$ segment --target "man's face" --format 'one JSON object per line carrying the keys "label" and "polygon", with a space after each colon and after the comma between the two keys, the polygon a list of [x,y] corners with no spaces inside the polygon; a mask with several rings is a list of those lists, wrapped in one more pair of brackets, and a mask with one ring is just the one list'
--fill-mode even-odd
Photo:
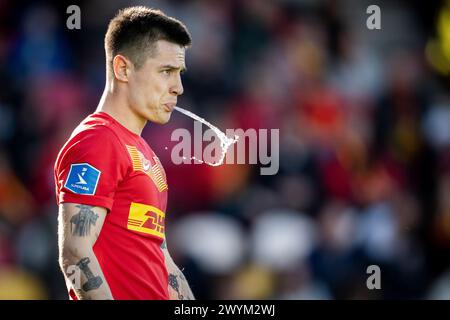
{"label": "man's face", "polygon": [[143,66],[138,70],[134,69],[129,79],[129,81],[131,108],[135,114],[144,119],[155,123],[164,124],[168,122],[173,109],[177,102],[177,97],[183,93],[183,88],[181,80],[181,74],[185,69],[185,48],[177,44],[162,40],[156,41],[156,49],[151,57],[147,58]]}

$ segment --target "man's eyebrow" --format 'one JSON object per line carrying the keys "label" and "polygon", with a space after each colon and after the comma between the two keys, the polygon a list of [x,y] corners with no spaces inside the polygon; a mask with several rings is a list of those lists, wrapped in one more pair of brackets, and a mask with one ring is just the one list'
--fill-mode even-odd
{"label": "man's eyebrow", "polygon": [[187,71],[187,68],[185,67],[180,67],[182,68],[172,65],[165,65],[161,66],[161,69],[173,70],[177,70],[180,69],[180,72],[183,73]]}

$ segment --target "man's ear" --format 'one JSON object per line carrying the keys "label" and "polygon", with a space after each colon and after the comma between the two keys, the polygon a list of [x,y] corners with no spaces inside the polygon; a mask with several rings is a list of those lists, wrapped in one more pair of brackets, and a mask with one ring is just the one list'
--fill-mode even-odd
{"label": "man's ear", "polygon": [[131,69],[133,66],[130,60],[129,60],[124,56],[119,54],[114,57],[113,62],[113,68],[114,76],[118,81],[127,82],[128,82]]}

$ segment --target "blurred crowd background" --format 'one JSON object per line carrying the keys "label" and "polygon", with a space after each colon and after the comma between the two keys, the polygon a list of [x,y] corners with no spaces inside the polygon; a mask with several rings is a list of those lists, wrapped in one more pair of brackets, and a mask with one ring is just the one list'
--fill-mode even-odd
{"label": "blurred crowd background", "polygon": [[[171,160],[171,133],[178,127],[193,129],[192,120],[176,112],[167,126],[148,124],[143,135],[164,164],[169,184],[167,235],[169,250],[186,275],[198,299],[450,299],[450,1],[280,0],[100,1],[0,1],[0,299],[68,299],[65,286],[57,261],[57,211],[53,173],[55,156],[76,125],[95,109],[104,87],[105,75],[103,39],[109,19],[122,7],[139,4],[156,7],[186,23],[194,40],[186,58],[188,71],[183,77],[185,93],[179,100],[179,106],[189,109],[221,128],[280,129],[280,169],[277,175],[261,176],[259,165],[174,165]],[[77,3],[81,10],[81,30],[66,29],[66,7]],[[368,30],[366,8],[373,3],[381,6],[381,30]],[[369,265],[380,266],[382,290],[366,289]]]}

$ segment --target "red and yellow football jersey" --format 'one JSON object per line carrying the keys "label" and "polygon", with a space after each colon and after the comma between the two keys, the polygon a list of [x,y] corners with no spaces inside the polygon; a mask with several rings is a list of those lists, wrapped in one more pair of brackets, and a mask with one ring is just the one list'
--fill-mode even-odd
{"label": "red and yellow football jersey", "polygon": [[[77,127],[59,153],[55,165],[56,196],[58,204],[68,202],[103,207],[108,210],[102,229],[93,249],[115,299],[168,299],[168,277],[163,254],[160,247],[165,237],[165,216],[168,186],[164,170],[158,158],[143,138],[128,130],[109,115],[103,112],[99,112],[90,115]],[[76,299],[73,289],[69,287],[69,294],[72,299]]]}

